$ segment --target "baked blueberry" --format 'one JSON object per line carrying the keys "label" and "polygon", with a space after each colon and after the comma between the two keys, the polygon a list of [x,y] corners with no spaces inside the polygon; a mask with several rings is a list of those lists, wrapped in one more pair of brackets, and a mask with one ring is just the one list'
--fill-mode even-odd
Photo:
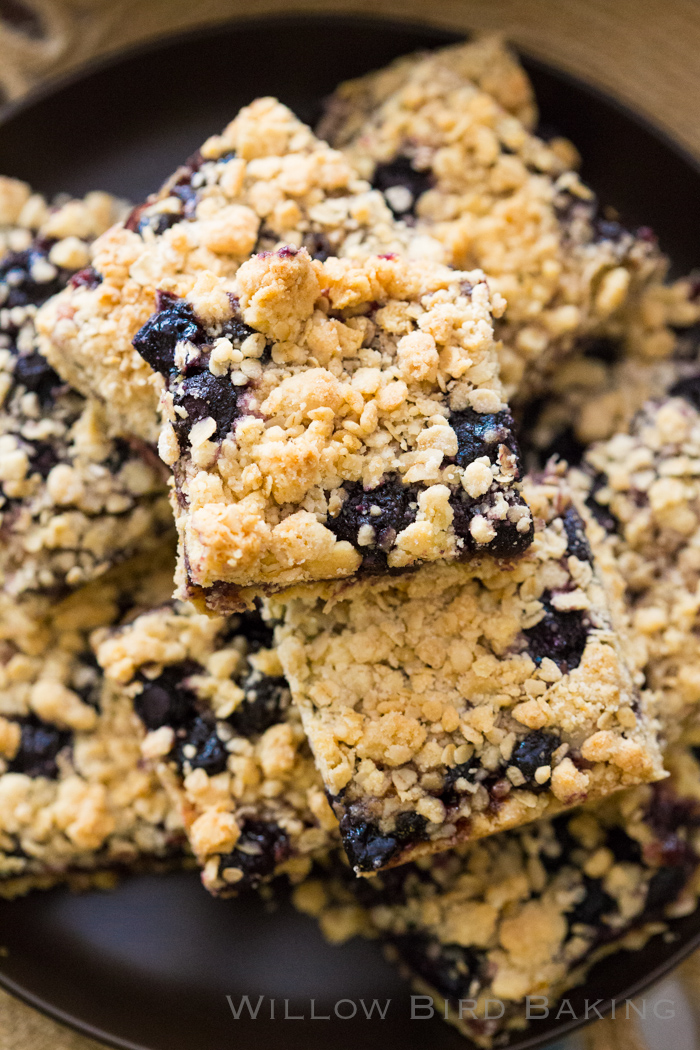
{"label": "baked blueberry", "polygon": [[543,618],[535,625],[522,631],[527,643],[527,650],[538,666],[546,656],[551,659],[565,672],[569,672],[578,666],[586,646],[588,635],[587,621],[583,610],[560,611],[553,606],[550,596],[545,595],[540,599],[545,611]]}
{"label": "baked blueberry", "polygon": [[371,185],[383,193],[390,208],[397,219],[415,215],[415,208],[419,198],[432,186],[433,181],[429,172],[418,170],[409,156],[399,154],[390,162],[377,165]]}
{"label": "baked blueberry", "polygon": [[68,747],[71,741],[71,734],[39,719],[33,715],[18,720],[22,729],[19,748],[13,759],[9,763],[8,768],[10,772],[22,773],[32,778],[41,777],[55,779],[58,775],[57,757],[62,750]]}
{"label": "baked blueberry", "polygon": [[177,344],[182,341],[187,341],[199,346],[206,342],[206,334],[189,303],[166,292],[158,292],[157,310],[142,327],[133,339],[134,347],[144,359],[154,370],[166,375],[174,368],[174,355]]}
{"label": "baked blueberry", "polygon": [[134,704],[136,712],[148,730],[154,730],[166,724],[178,729],[196,714],[196,695],[186,684],[188,677],[202,672],[202,667],[191,659],[179,663],[166,666],[160,675],[154,679],[148,679],[143,674],[139,676],[144,685],[142,691],[135,697]]}
{"label": "baked blueberry", "polygon": [[220,856],[219,870],[224,871],[228,868],[235,868],[243,871],[243,879],[235,885],[243,888],[254,888],[274,873],[276,867],[284,861],[290,852],[289,838],[285,831],[276,824],[257,819],[248,819],[242,824],[241,833],[235,849],[229,853]]}

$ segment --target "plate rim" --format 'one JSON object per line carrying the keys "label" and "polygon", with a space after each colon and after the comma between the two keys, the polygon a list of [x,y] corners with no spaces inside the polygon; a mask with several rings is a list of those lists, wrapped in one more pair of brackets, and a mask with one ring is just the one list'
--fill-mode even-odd
{"label": "plate rim", "polygon": [[[205,40],[224,30],[263,28],[288,24],[312,23],[317,26],[365,25],[369,28],[379,24],[385,29],[393,27],[444,35],[444,47],[457,37],[470,38],[473,30],[431,22],[429,18],[403,18],[393,15],[306,10],[308,11],[229,16],[201,26],[165,34],[99,56],[72,70],[43,82],[23,96],[0,106],[0,135],[4,126],[58,93],[102,72],[115,68],[124,62],[142,57],[188,41]],[[512,45],[517,54],[533,67],[549,73],[600,101],[644,130],[671,151],[700,177],[700,157],[645,113],[637,111],[631,104],[615,96],[585,77],[560,68],[523,47]],[[117,1036],[30,991],[5,973],[0,962],[0,988],[43,1015],[65,1027],[115,1050],[153,1050],[146,1044]],[[634,998],[665,977],[700,946],[700,927],[696,932],[678,944],[676,950],[617,996],[606,1000],[601,1012],[606,1018],[618,1004]],[[509,1041],[502,1050],[541,1050],[581,1029],[596,1019],[568,1018],[547,1036],[538,1035],[531,1026],[520,1039]],[[464,1039],[465,1049],[478,1050],[471,1040]],[[65,891],[65,887],[57,886],[45,892]],[[656,934],[646,942],[645,947],[662,934]],[[139,878],[137,872],[125,878]]]}

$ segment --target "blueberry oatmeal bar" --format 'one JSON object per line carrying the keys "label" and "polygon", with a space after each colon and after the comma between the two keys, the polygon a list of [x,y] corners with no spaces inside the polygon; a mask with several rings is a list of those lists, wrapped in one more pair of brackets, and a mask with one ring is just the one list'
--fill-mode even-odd
{"label": "blueberry oatmeal bar", "polygon": [[118,212],[117,204],[105,194],[91,194],[84,201],[68,200],[52,210],[23,183],[0,179],[0,313],[0,580],[6,596],[26,598],[30,592],[55,597],[103,573],[115,563],[145,548],[158,546],[172,526],[164,471],[154,450],[137,441],[109,437],[103,407],[68,388],[37,349],[35,318],[38,306],[69,282],[80,283],[89,254],[88,240],[110,223]]}
{"label": "blueberry oatmeal bar", "polygon": [[[359,178],[344,156],[316,138],[289,110],[274,99],[263,98],[242,109],[221,135],[214,136],[164,184],[162,190],[132,212],[126,222],[113,228],[94,245],[91,267],[79,286],[69,288],[49,304],[39,317],[42,348],[51,364],[75,388],[104,402],[115,429],[153,442],[157,439],[159,382],[149,364],[134,351],[131,340],[155,309],[157,290],[184,297],[204,269],[229,279],[251,254],[284,246],[306,247],[314,258],[406,250],[414,235],[394,219],[381,194]],[[441,249],[437,243],[425,236],[414,248],[421,254]]]}
{"label": "blueberry oatmeal bar", "polygon": [[255,612],[228,619],[197,614],[190,606],[174,604],[144,613],[126,627],[98,635],[97,655],[118,703],[132,704],[148,731],[141,749],[175,801],[183,819],[192,850],[202,870],[203,884],[214,894],[226,897],[285,873],[295,881],[307,875],[312,861],[337,844],[337,822],[327,802],[276,654],[271,648],[272,633]]}
{"label": "blueberry oatmeal bar", "polygon": [[[527,1028],[525,996],[545,996],[552,1009],[567,990],[584,981],[591,967],[607,954],[641,948],[650,938],[667,930],[669,921],[694,911],[699,887],[698,866],[700,852],[700,769],[691,751],[681,750],[668,758],[673,777],[660,784],[630,789],[592,806],[401,867],[370,880],[352,880],[338,870],[299,886],[294,901],[302,911],[318,916],[325,934],[336,943],[358,933],[381,937],[388,953],[412,979],[417,990],[437,997],[436,1008],[480,1047],[502,1044],[506,1032]],[[505,1007],[501,1018],[484,1017],[486,999],[500,1001]]]}
{"label": "blueberry oatmeal bar", "polygon": [[537,107],[531,83],[516,56],[498,35],[490,34],[471,41],[443,48],[436,52],[418,52],[400,57],[384,68],[341,84],[327,101],[318,131],[321,137],[342,148],[364,132],[366,125],[378,108],[407,84],[418,68],[423,68],[428,64],[431,69],[449,70],[462,80],[474,83],[482,92],[493,97],[502,108],[517,117],[528,130],[533,130],[537,122]]}
{"label": "blueberry oatmeal bar", "polygon": [[653,718],[627,667],[622,587],[605,540],[595,543],[585,507],[579,513],[564,479],[555,472],[527,484],[525,493],[535,518],[535,538],[528,552],[511,565],[483,557],[469,564],[439,564],[405,576],[368,581],[349,590],[340,583],[269,599],[269,615],[285,622],[279,629],[279,655],[341,828],[344,845],[356,873],[369,873],[533,820],[628,786],[664,777]]}
{"label": "blueberry oatmeal bar", "polygon": [[580,478],[590,509],[614,543],[614,553],[627,588],[627,599],[638,649],[637,664],[643,669],[649,686],[661,694],[660,714],[666,736],[672,739],[700,724],[700,481],[700,377],[681,377],[666,398],[648,402],[634,419],[630,432],[617,434],[608,441],[594,445],[585,453]]}
{"label": "blueberry oatmeal bar", "polygon": [[180,857],[184,842],[184,830],[168,795],[141,759],[141,743],[145,733],[128,698],[107,690],[88,640],[91,632],[102,625],[115,623],[153,601],[162,601],[171,587],[172,551],[166,565],[154,568],[153,559],[132,563],[73,593],[47,613],[34,634],[42,640],[28,651],[5,637],[0,643],[0,896],[11,896],[66,880],[86,883],[116,869],[136,869],[153,861]]}
{"label": "blueberry oatmeal bar", "polygon": [[[625,332],[631,351],[654,359],[670,353],[673,334],[658,318],[648,327],[654,308],[682,292],[663,286],[667,265],[648,227],[630,233],[617,221],[603,216],[591,191],[580,180],[575,171],[578,159],[575,149],[561,138],[543,139],[501,105],[494,76],[488,84],[472,72],[469,62],[454,61],[461,51],[451,47],[341,86],[332,98],[318,133],[343,150],[358,171],[382,192],[397,218],[411,225],[418,236],[436,238],[444,247],[443,261],[461,268],[481,267],[493,288],[505,297],[508,307],[496,330],[502,341],[502,376],[508,396],[521,398],[539,389],[549,368],[587,336]],[[512,64],[504,63],[505,94],[512,79]]]}
{"label": "blueberry oatmeal bar", "polygon": [[204,272],[185,300],[161,293],[158,310],[134,338],[134,346],[167,379],[160,453],[174,470],[174,506],[180,537],[180,597],[195,598],[215,611],[234,611],[262,590],[268,592],[305,581],[405,569],[424,561],[487,553],[504,558],[521,554],[532,540],[532,515],[518,492],[519,454],[511,417],[502,396],[491,318],[501,302],[491,303],[484,275],[391,256],[317,262],[304,250],[287,249],[255,256],[239,268],[232,298],[224,281]]}

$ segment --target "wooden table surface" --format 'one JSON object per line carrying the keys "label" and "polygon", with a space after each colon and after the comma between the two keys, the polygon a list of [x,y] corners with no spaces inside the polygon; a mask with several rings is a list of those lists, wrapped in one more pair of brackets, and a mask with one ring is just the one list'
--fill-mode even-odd
{"label": "wooden table surface", "polygon": [[[643,114],[700,158],[700,0],[497,0],[413,0],[196,0],[42,0],[14,0],[0,4],[0,91],[8,99],[21,97],[32,87],[77,68],[95,58],[164,35],[237,17],[297,12],[327,12],[390,16],[425,21],[447,28],[469,30],[498,29],[523,50],[595,84]],[[104,1050],[101,1045],[69,1031],[0,991],[0,1050]],[[581,1037],[588,1050],[645,1050],[645,1039],[631,1022],[598,1022]],[[700,958],[684,966],[681,976],[694,1012],[700,1002]],[[668,1049],[677,1050],[680,1045],[669,1029]],[[2,21],[3,13],[11,16],[13,25]]]}

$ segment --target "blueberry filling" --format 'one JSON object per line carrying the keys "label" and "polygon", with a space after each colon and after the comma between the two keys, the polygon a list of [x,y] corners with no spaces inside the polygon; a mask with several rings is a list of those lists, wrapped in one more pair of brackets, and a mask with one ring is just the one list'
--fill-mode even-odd
{"label": "blueberry filling", "polygon": [[[516,557],[528,549],[534,537],[534,524],[530,518],[527,530],[522,531],[517,526],[517,522],[498,518],[489,519],[496,535],[485,544],[478,544],[471,533],[471,523],[477,515],[487,515],[495,500],[495,495],[491,492],[476,500],[463,491],[457,491],[449,498],[453,513],[453,527],[456,535],[464,541],[464,550],[467,555],[485,549],[494,557],[507,559]],[[507,501],[512,505],[526,506],[521,497],[515,494],[508,494],[511,498]]]}
{"label": "blueberry filling", "polygon": [[618,521],[606,505],[599,502],[597,498],[598,492],[607,485],[607,479],[605,475],[601,474],[597,474],[593,477],[589,494],[585,502],[592,515],[605,531],[611,534],[618,530]]}
{"label": "blueberry filling", "polygon": [[553,660],[565,674],[578,666],[585,649],[588,633],[587,622],[583,610],[560,611],[554,608],[546,594],[540,599],[545,609],[544,617],[534,626],[523,631],[527,644],[528,652],[538,666],[546,656]]}
{"label": "blueberry filling", "polygon": [[[363,571],[368,572],[380,572],[385,570],[387,565],[387,553],[393,546],[397,535],[415,520],[417,508],[417,490],[410,486],[403,486],[400,481],[391,479],[368,491],[358,482],[344,484],[346,497],[338,515],[327,519],[327,526],[339,539],[350,542],[363,556]],[[359,544],[360,530],[364,530],[362,540],[370,539],[363,546]]]}
{"label": "blueberry filling", "polygon": [[[175,417],[173,425],[181,450],[189,440],[190,431],[197,422],[210,417],[215,420],[216,428],[213,436],[222,441],[232,429],[234,421],[238,413],[238,400],[243,388],[232,385],[229,375],[215,376],[206,368],[185,376],[173,390],[173,404],[175,408]],[[186,414],[182,416],[178,409],[184,410]]]}
{"label": "blueberry filling", "polygon": [[228,720],[238,734],[248,738],[264,733],[271,726],[281,721],[291,702],[289,688],[284,677],[264,676],[254,670],[241,684],[245,697],[235,710]]}
{"label": "blueberry filling", "polygon": [[137,232],[142,236],[146,230],[150,230],[156,236],[160,236],[168,229],[179,222],[183,220],[183,215],[179,213],[169,212],[157,212],[139,217],[136,227]]}
{"label": "blueberry filling", "polygon": [[71,734],[30,715],[18,720],[21,727],[21,737],[18,751],[8,765],[8,771],[24,774],[32,778],[43,777],[55,779],[58,775],[57,755],[70,744]]}
{"label": "blueberry filling", "polygon": [[[6,286],[7,294],[1,305],[6,308],[33,305],[39,306],[65,286],[69,275],[68,271],[49,263],[48,254],[55,241],[47,239],[36,239],[29,248],[19,252],[9,252],[0,261],[0,282]],[[38,280],[37,268],[52,267],[53,273],[47,280]]]}
{"label": "blueberry filling", "polygon": [[569,506],[562,516],[562,520],[567,540],[567,554],[575,557],[581,561],[592,562],[592,552],[586,536],[585,525],[574,506]]}
{"label": "blueberry filling", "polygon": [[680,380],[670,388],[669,395],[673,397],[682,397],[693,407],[700,412],[700,374]]}
{"label": "blueberry filling", "polygon": [[84,287],[91,289],[98,287],[103,280],[102,275],[91,266],[74,273],[71,277],[69,282],[71,286],[75,288]]}
{"label": "blueberry filling", "polygon": [[264,879],[272,875],[276,867],[290,856],[290,843],[286,832],[276,824],[260,820],[250,819],[244,822],[241,829],[241,834],[233,851],[220,857],[219,872],[229,868],[235,868],[243,871],[243,879],[234,885],[240,888],[255,888]]}
{"label": "blueberry filling", "polygon": [[316,232],[306,236],[304,243],[309,253],[313,259],[324,262],[333,255],[333,248],[328,238],[324,233]]}
{"label": "blueberry filling", "polygon": [[628,835],[622,827],[616,826],[608,831],[605,844],[607,848],[611,850],[617,863],[640,863],[642,859],[642,851],[639,843]]}
{"label": "blueberry filling", "polygon": [[538,786],[535,778],[535,774],[538,768],[550,765],[552,753],[560,746],[560,739],[556,736],[535,729],[515,745],[508,764],[516,767],[522,774],[530,787]]}
{"label": "blueberry filling", "polygon": [[176,345],[182,341],[188,341],[198,346],[206,344],[206,334],[189,303],[164,292],[158,292],[157,310],[142,327],[133,339],[134,347],[144,359],[154,370],[167,376],[175,367],[174,357]]}
{"label": "blueberry filling", "polygon": [[584,893],[579,901],[568,914],[567,917],[570,927],[579,924],[590,926],[597,926],[604,915],[609,914],[616,910],[615,900],[605,892],[599,879],[593,879],[584,875],[582,888]]}
{"label": "blueberry filling", "polygon": [[41,441],[32,442],[33,449],[30,458],[31,473],[38,473],[43,479],[47,478],[50,472],[59,462],[59,457],[54,447],[47,442]]}
{"label": "blueberry filling", "polygon": [[190,659],[179,663],[166,666],[161,674],[155,679],[147,679],[142,675],[138,676],[144,684],[142,692],[135,697],[134,706],[137,714],[149,731],[168,725],[178,728],[185,725],[196,710],[197,696],[186,684],[189,677],[203,672],[202,666]]}
{"label": "blueberry filling", "polygon": [[479,770],[479,762],[475,755],[469,761],[447,768],[445,775],[442,792],[440,798],[444,805],[449,808],[457,804],[467,788],[458,783],[463,780],[472,785],[476,779],[476,775]]}
{"label": "blueberry filling", "polygon": [[695,863],[689,868],[684,865],[673,867],[662,867],[651,878],[648,886],[645,907],[647,911],[656,911],[673,902],[682,890],[695,865]]}
{"label": "blueberry filling", "polygon": [[20,355],[16,358],[13,375],[14,385],[23,387],[28,391],[36,394],[43,408],[52,402],[56,388],[62,385],[62,380],[41,354],[35,350],[27,354]]}
{"label": "blueberry filling", "polygon": [[187,727],[178,731],[174,757],[181,772],[186,766],[190,769],[202,769],[210,776],[216,776],[226,769],[228,753],[217,732],[213,716],[207,711],[207,717],[197,715]]}
{"label": "blueberry filling", "polygon": [[429,172],[417,170],[408,156],[399,154],[392,162],[377,165],[372,182],[373,187],[381,191],[394,215],[398,218],[414,217],[416,205],[421,195],[433,186],[433,181]]}
{"label": "blueberry filling", "polygon": [[392,942],[402,958],[415,974],[423,979],[444,997],[454,1001],[468,999],[473,981],[479,978],[480,968],[478,955],[470,949],[457,944],[442,944],[423,933],[410,933],[391,937]]}
{"label": "blueberry filling", "polygon": [[420,841],[426,838],[426,819],[415,812],[403,812],[396,817],[394,830],[390,833],[383,833],[376,822],[364,820],[355,816],[350,810],[340,818],[340,829],[344,847],[353,868],[362,872],[377,871],[399,854],[407,843]]}
{"label": "blueberry filling", "polygon": [[475,460],[485,456],[493,463],[497,463],[500,445],[504,445],[515,458],[519,461],[520,453],[514,430],[514,421],[507,409],[496,413],[479,413],[469,408],[451,413],[449,420],[450,425],[457,435],[458,451],[453,461],[460,467],[466,467]]}

